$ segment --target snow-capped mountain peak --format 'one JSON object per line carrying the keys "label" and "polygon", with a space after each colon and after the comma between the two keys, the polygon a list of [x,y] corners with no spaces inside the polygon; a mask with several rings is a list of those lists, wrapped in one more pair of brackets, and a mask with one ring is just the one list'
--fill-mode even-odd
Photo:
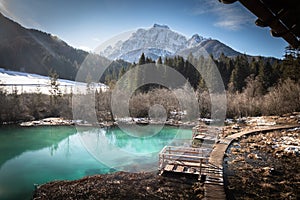
{"label": "snow-capped mountain peak", "polygon": [[128,39],[124,41],[120,41],[116,44],[107,46],[104,50],[100,52],[100,55],[106,56],[110,59],[122,59],[131,62],[135,62],[139,59],[140,55],[144,52],[146,56],[156,59],[160,56],[164,57],[167,56],[171,56],[175,54],[182,49],[186,48],[187,41],[186,37],[178,33],[173,31],[166,25],[154,24],[151,28],[145,29],[141,28],[134,32]]}
{"label": "snow-capped mountain peak", "polygon": [[205,39],[203,37],[198,35],[199,34],[194,34],[191,39],[195,40],[198,44],[199,43],[203,40]]}
{"label": "snow-capped mountain peak", "polygon": [[157,24],[155,23],[153,26],[153,28],[159,28],[170,29],[167,25],[163,25]]}
{"label": "snow-capped mountain peak", "polygon": [[[172,30],[166,25],[153,24],[153,26],[147,29],[141,28],[131,34],[131,36],[126,40],[120,41],[113,45],[109,45],[102,50],[99,54],[113,60],[118,59],[122,59],[129,62],[137,62],[143,52],[146,56],[156,60],[160,56],[163,58],[177,55],[181,55],[182,52],[186,53],[190,49],[193,51],[197,50],[197,48],[203,48],[201,44],[205,41],[209,40],[202,37],[195,33],[189,40],[183,35]],[[213,54],[213,52],[207,52]]]}
{"label": "snow-capped mountain peak", "polygon": [[194,34],[188,41],[188,45],[186,45],[190,48],[194,47],[196,46],[204,40],[206,40],[201,36],[197,35],[199,34]]}

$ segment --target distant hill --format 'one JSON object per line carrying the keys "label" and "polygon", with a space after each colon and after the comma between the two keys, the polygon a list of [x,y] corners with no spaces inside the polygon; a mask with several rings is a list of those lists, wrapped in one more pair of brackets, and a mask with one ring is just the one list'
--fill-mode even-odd
{"label": "distant hill", "polygon": [[0,66],[3,68],[7,68],[11,70],[33,73],[44,75],[48,75],[51,68],[59,74],[61,78],[70,79],[74,79],[78,68],[88,54],[88,53],[81,50],[75,49],[57,37],[37,30],[27,29],[15,22],[7,18],[0,13]]}

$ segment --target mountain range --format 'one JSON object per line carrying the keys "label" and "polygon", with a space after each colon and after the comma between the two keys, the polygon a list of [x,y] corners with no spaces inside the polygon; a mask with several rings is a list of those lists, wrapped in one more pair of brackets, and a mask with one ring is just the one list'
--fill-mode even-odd
{"label": "mountain range", "polygon": [[151,27],[146,29],[141,28],[132,33],[128,39],[119,41],[112,45],[106,46],[102,51],[95,53],[91,53],[78,49],[72,47],[54,35],[37,30],[24,28],[19,24],[6,17],[0,13],[0,68],[16,71],[39,74],[48,76],[50,71],[56,71],[60,78],[74,80],[78,70],[85,58],[89,55],[92,64],[96,67],[103,61],[110,62],[108,59],[113,60],[125,60],[112,63],[114,69],[121,69],[125,63],[126,68],[133,62],[137,62],[143,52],[146,56],[156,60],[159,56],[164,57],[171,57],[178,55],[185,57],[192,53],[196,57],[202,55],[207,56],[210,54],[217,58],[223,53],[229,57],[234,57],[241,54],[219,41],[209,38],[205,38],[196,34],[189,38],[177,32],[172,30],[166,25],[155,24]]}
{"label": "mountain range", "polygon": [[163,57],[172,57],[176,55],[184,56],[185,58],[191,53],[198,58],[201,55],[206,56],[211,54],[217,59],[223,52],[225,56],[234,57],[241,54],[224,44],[217,40],[209,38],[205,38],[195,33],[191,38],[187,38],[183,35],[172,30],[166,25],[154,24],[151,28],[147,29],[139,29],[133,33],[131,35],[128,39],[123,41],[121,40],[117,42],[113,45],[109,45],[103,50],[99,52],[101,55],[113,60],[118,59],[122,59],[129,62],[137,62],[139,57],[143,53],[148,57],[154,59],[152,60],[157,60],[159,56]]}

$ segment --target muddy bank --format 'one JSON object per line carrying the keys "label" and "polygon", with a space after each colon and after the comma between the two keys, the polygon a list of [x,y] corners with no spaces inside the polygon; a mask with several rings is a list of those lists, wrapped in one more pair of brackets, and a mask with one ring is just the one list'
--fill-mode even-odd
{"label": "muddy bank", "polygon": [[71,181],[56,181],[45,184],[38,187],[33,198],[35,200],[46,200],[77,199],[175,199],[198,199],[202,194],[200,189],[194,190],[197,180],[192,177],[187,177],[172,175],[159,176],[155,173],[135,173],[117,172],[112,174],[90,176],[79,180]]}
{"label": "muddy bank", "polygon": [[238,142],[233,143],[228,149],[225,160],[225,173],[226,189],[229,199],[295,199],[300,199],[300,156],[298,150],[290,151],[288,147],[293,146],[299,146],[300,136],[300,130],[294,129],[296,130],[284,131],[276,131],[263,134],[258,134],[245,137],[245,136]]}

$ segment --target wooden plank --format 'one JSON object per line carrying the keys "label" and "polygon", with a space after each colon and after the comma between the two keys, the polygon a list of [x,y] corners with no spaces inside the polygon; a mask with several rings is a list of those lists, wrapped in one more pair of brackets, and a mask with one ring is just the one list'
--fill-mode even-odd
{"label": "wooden plank", "polygon": [[[218,182],[207,180],[203,183],[207,184],[218,185],[222,186],[225,184],[222,182]],[[217,196],[219,196],[218,194]]]}
{"label": "wooden plank", "polygon": [[223,171],[212,169],[209,168],[205,169],[206,174],[207,173],[214,174],[223,174]]}
{"label": "wooden plank", "polygon": [[167,164],[164,170],[168,171],[172,171],[174,167],[174,165],[171,165]]}
{"label": "wooden plank", "polygon": [[187,170],[188,173],[194,174],[198,173],[196,169],[194,168],[189,167]]}
{"label": "wooden plank", "polygon": [[179,165],[178,165],[175,170],[177,172],[181,172],[181,174],[184,170],[184,167]]}
{"label": "wooden plank", "polygon": [[197,162],[189,162],[187,161],[188,162],[184,161],[179,162],[181,161],[176,161],[175,163],[183,165],[190,167],[195,167],[199,168],[200,166],[200,164],[203,169],[203,163],[202,166],[199,161]]}
{"label": "wooden plank", "polygon": [[208,176],[207,175],[206,180],[209,181],[214,182],[223,183],[223,177],[221,178],[214,177]]}
{"label": "wooden plank", "polygon": [[210,200],[224,200],[226,199],[226,195],[224,191],[224,187],[223,185],[211,184],[207,183],[207,185],[206,183],[204,187],[205,189],[205,197],[204,199],[208,200],[212,199]]}

